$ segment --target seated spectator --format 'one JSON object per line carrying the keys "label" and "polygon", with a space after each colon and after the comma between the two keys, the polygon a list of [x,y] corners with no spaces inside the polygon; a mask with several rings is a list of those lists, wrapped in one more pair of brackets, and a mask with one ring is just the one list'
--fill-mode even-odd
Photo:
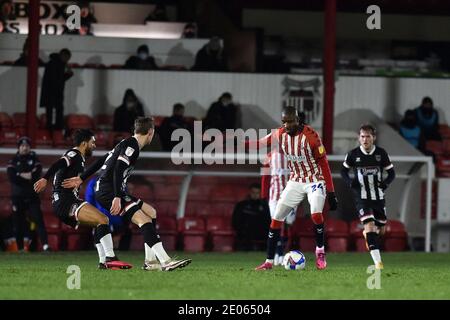
{"label": "seated spectator", "polygon": [[164,151],[172,151],[172,148],[180,142],[178,141],[171,141],[171,137],[173,132],[177,129],[185,129],[192,132],[192,126],[190,122],[184,117],[184,113],[185,109],[184,104],[178,103],[173,106],[173,112],[171,117],[164,118],[159,129],[159,133]]}
{"label": "seated spectator", "polygon": [[144,115],[143,107],[132,89],[127,89],[124,95],[122,104],[116,108],[114,115],[113,128],[114,131],[131,132],[134,130],[134,123],[137,118]]}
{"label": "seated spectator", "polygon": [[417,120],[420,127],[423,133],[425,140],[442,140],[439,130],[439,116],[437,110],[433,106],[433,100],[429,97],[424,97],[420,106],[415,109]]}
{"label": "seated spectator", "polygon": [[249,188],[250,193],[248,199],[237,203],[234,209],[232,219],[232,224],[236,234],[236,250],[264,250],[266,247],[266,241],[270,223],[271,222],[270,211],[267,203],[268,202],[260,198],[260,194],[261,188],[259,184],[252,184]]}
{"label": "seated spectator", "polygon": [[185,25],[183,32],[183,38],[197,38],[197,25],[194,23],[189,23]]}
{"label": "seated spectator", "polygon": [[169,21],[167,14],[165,5],[161,4],[157,4],[154,8],[152,12],[147,16],[144,22],[144,23],[153,21],[160,22],[164,22]]}
{"label": "seated spectator", "polygon": [[402,136],[411,144],[416,148],[420,150],[423,146],[423,138],[422,131],[420,127],[417,122],[416,113],[410,109],[405,112],[403,119],[401,121],[399,131]]}
{"label": "seated spectator", "polygon": [[226,62],[223,53],[223,49],[219,38],[213,37],[204,47],[197,52],[194,65],[191,70],[198,71],[227,71]]}
{"label": "seated spectator", "polygon": [[147,45],[142,45],[138,48],[137,52],[137,56],[131,56],[126,62],[124,68],[129,69],[153,70],[157,70],[158,66],[156,65],[154,57],[149,54],[149,49]]}
{"label": "seated spectator", "polygon": [[[20,56],[14,63],[14,65],[19,66],[27,66],[28,62],[29,44],[28,38],[27,38],[23,46],[23,50]],[[43,67],[44,63],[39,57],[38,60],[38,65]]]}
{"label": "seated spectator", "polygon": [[236,129],[238,120],[238,107],[233,103],[231,93],[225,92],[219,97],[218,101],[214,102],[210,107],[208,111],[203,125],[205,129],[214,128],[218,129],[223,132],[227,129]]}

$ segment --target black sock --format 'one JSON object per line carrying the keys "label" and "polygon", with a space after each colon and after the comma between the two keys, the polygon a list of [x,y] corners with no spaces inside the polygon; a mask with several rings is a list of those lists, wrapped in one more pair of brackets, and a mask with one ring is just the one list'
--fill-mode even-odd
{"label": "black sock", "polygon": [[100,224],[102,225],[98,225],[95,230],[94,236],[95,244],[100,243],[100,239],[101,239],[106,235],[110,233],[110,229],[108,224]]}
{"label": "black sock", "polygon": [[286,246],[288,239],[289,238],[285,236],[281,236],[279,241],[277,243],[276,253],[280,256],[284,255],[285,246]]}
{"label": "black sock", "polygon": [[378,242],[378,234],[375,232],[368,232],[367,234],[366,232],[367,245],[368,243],[369,251],[370,251],[379,249]]}
{"label": "black sock", "polygon": [[324,225],[323,223],[321,224],[316,224],[315,227],[316,242],[316,246],[320,248],[324,246]]}
{"label": "black sock", "polygon": [[277,242],[279,241],[281,229],[274,229],[270,228],[269,231],[267,243],[267,259],[269,259],[273,260],[274,258]]}
{"label": "black sock", "polygon": [[140,227],[141,231],[144,237],[144,241],[151,249],[156,243],[161,242],[159,235],[157,234],[153,224],[151,223],[146,223]]}

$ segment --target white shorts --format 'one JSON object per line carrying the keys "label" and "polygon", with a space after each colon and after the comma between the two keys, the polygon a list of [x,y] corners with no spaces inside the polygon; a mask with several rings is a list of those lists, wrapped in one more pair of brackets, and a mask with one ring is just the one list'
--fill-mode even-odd
{"label": "white shorts", "polygon": [[[296,217],[297,207],[296,207],[292,209],[286,218],[285,221],[287,224],[292,225],[295,221]],[[278,201],[276,200],[270,200],[269,203],[270,212],[272,220],[274,218]]]}
{"label": "white shorts", "polygon": [[276,208],[276,212],[277,220],[281,221],[285,219],[288,213],[280,214],[280,206],[283,205],[291,208],[295,208],[302,202],[306,194],[310,205],[311,213],[322,212],[324,207],[326,196],[326,186],[324,181],[320,181],[311,183],[303,183],[289,180],[287,184],[281,195]]}

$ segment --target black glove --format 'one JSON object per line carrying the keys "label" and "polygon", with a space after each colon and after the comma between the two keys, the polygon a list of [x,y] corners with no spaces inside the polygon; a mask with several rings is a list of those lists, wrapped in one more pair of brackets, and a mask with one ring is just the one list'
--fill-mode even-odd
{"label": "black glove", "polygon": [[351,189],[358,189],[360,188],[360,184],[358,180],[357,179],[353,179],[350,186]]}
{"label": "black glove", "polygon": [[379,187],[383,190],[383,193],[388,187],[388,185],[383,181],[379,183]]}
{"label": "black glove", "polygon": [[338,206],[338,202],[336,196],[334,192],[330,192],[327,194],[328,202],[330,210],[336,210]]}

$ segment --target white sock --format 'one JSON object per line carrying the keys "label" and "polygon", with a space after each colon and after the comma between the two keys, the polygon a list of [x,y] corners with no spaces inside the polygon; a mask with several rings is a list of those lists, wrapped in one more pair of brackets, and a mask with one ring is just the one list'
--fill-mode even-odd
{"label": "white sock", "polygon": [[113,242],[112,238],[111,233],[108,233],[100,239],[100,242],[103,247],[104,252],[107,257],[113,257],[115,256],[113,246]]}
{"label": "white sock", "polygon": [[101,243],[96,243],[96,247],[98,252],[99,258],[99,262],[101,263],[105,263],[106,256],[105,252]]}
{"label": "white sock", "polygon": [[273,264],[274,263],[274,259],[266,259],[266,261],[265,262]]}
{"label": "white sock", "polygon": [[149,261],[154,261],[156,260],[156,256],[154,251],[153,249],[149,247],[147,243],[144,243],[145,249],[145,260],[151,262]]}
{"label": "white sock", "polygon": [[166,262],[170,260],[170,258],[163,247],[161,242],[157,242],[152,248],[156,256],[160,262],[162,266],[165,266]]}
{"label": "white sock", "polygon": [[377,248],[376,250],[371,250],[370,253],[374,262],[374,264],[378,264],[376,263],[381,262],[381,257],[380,252]]}

